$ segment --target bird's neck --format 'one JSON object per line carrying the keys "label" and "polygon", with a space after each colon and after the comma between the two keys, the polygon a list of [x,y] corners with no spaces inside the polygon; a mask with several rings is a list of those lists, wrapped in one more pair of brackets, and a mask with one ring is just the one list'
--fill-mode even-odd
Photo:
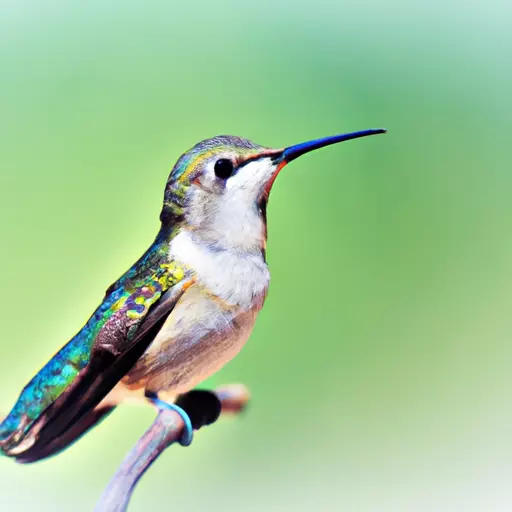
{"label": "bird's neck", "polygon": [[244,254],[261,254],[263,258],[266,245],[266,219],[259,208],[224,211],[221,209],[201,218],[197,218],[193,215],[188,216],[183,228],[189,230],[197,242],[207,245],[214,250],[224,250]]}

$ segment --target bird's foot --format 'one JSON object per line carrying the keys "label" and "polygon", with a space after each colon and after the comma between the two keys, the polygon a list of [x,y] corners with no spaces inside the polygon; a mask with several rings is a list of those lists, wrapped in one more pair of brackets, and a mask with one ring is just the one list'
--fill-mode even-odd
{"label": "bird's foot", "polygon": [[178,442],[185,447],[190,445],[193,439],[193,427],[191,419],[188,413],[181,407],[173,403],[168,403],[162,400],[155,394],[147,394],[148,400],[159,410],[172,410],[178,413],[184,422],[184,426],[180,437]]}
{"label": "bird's foot", "polygon": [[184,427],[179,441],[182,446],[187,446],[191,444],[193,436],[193,431],[210,424],[217,420],[221,412],[222,406],[221,404],[222,394],[218,395],[212,391],[202,390],[192,390],[177,397],[176,403],[168,403],[160,399],[156,394],[150,393],[146,394],[147,398],[160,410],[172,410],[178,413],[181,417],[184,423]]}

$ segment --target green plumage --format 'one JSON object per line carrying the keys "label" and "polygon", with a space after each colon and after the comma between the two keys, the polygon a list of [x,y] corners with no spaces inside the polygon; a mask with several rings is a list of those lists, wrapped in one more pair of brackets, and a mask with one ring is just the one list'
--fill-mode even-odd
{"label": "green plumage", "polygon": [[[145,254],[117,281],[108,290],[102,303],[96,310],[86,324],[37,374],[24,388],[16,404],[0,426],[0,447],[6,453],[21,442],[34,423],[62,394],[80,375],[89,362],[94,348],[99,345],[122,346],[132,340],[151,307],[159,300],[163,293],[183,278],[184,274],[183,269],[168,262],[167,257],[169,243],[174,234],[172,230],[162,228],[155,241]],[[124,341],[120,344],[121,337]]]}

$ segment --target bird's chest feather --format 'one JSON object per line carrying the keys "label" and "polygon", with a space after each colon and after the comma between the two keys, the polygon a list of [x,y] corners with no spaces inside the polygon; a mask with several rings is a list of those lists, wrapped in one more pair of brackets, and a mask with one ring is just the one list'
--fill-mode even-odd
{"label": "bird's chest feather", "polygon": [[190,238],[185,237],[170,246],[170,256],[172,260],[184,265],[195,272],[197,282],[187,290],[171,313],[153,342],[128,376],[128,383],[145,386],[155,391],[166,390],[181,392],[188,390],[217,371],[238,353],[250,335],[257,315],[263,304],[269,281],[268,269],[261,256],[219,251],[193,243]]}
{"label": "bird's chest feather", "polygon": [[215,246],[197,242],[189,232],[183,232],[176,236],[170,245],[170,259],[179,262],[195,272],[198,284],[208,293],[213,295],[228,306],[239,307],[243,310],[251,309],[264,299],[269,282],[269,273],[268,268],[260,252],[249,252],[237,250],[220,249]]}

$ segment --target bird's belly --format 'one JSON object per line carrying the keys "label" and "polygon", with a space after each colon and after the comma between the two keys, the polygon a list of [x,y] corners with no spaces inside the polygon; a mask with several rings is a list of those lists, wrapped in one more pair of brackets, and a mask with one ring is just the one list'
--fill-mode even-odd
{"label": "bird's belly", "polygon": [[186,392],[220,369],[239,352],[247,340],[253,328],[257,314],[261,308],[263,298],[248,309],[229,305],[208,293],[199,284],[189,288],[167,319],[162,328],[146,352],[124,379],[124,384],[133,389],[144,387],[147,391],[175,394]]}

